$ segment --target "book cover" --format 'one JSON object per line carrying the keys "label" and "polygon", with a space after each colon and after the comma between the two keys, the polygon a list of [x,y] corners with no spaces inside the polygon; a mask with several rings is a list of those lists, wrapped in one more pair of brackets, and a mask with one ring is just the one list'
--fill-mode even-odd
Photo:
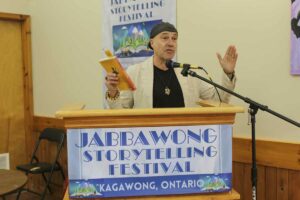
{"label": "book cover", "polygon": [[133,82],[130,78],[121,64],[116,56],[111,56],[100,60],[99,62],[106,71],[108,73],[115,73],[117,74],[119,78],[119,82],[118,89],[121,90],[135,90],[136,88]]}

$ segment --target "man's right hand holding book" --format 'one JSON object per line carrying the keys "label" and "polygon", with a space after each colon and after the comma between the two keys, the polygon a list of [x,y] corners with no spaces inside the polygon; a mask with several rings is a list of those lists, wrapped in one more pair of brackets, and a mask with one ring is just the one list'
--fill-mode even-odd
{"label": "man's right hand holding book", "polygon": [[107,73],[106,77],[105,78],[105,84],[108,90],[107,89],[106,97],[112,99],[118,98],[118,97],[120,93],[118,89],[119,79],[118,75],[115,73]]}

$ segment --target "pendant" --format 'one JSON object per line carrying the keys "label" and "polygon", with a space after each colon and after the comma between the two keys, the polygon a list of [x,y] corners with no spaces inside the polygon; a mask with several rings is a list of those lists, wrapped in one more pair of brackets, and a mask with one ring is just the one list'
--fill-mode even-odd
{"label": "pendant", "polygon": [[169,96],[171,91],[168,87],[165,87],[165,94]]}

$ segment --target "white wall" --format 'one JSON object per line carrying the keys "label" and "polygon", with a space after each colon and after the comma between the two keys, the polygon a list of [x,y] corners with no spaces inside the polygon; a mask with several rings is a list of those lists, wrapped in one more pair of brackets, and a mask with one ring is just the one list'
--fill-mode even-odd
{"label": "white wall", "polygon": [[[236,91],[241,94],[268,106],[274,110],[300,122],[300,91],[300,76],[290,76],[289,71],[290,37],[290,1],[272,0],[263,1],[237,0],[216,1],[206,0],[177,0],[177,25],[179,33],[178,61],[204,65],[215,81],[219,83],[220,69],[215,55],[217,51],[223,54],[228,45],[236,44],[239,54],[239,58],[236,69],[238,80]],[[34,106],[36,115],[53,116],[55,112],[65,105],[84,102],[88,108],[100,108],[102,104],[101,89],[101,70],[97,62],[103,55],[101,51],[101,0],[91,0],[87,1],[77,0],[30,0],[24,1],[0,0],[0,12],[22,13],[31,15],[32,19],[33,82],[34,86]],[[266,139],[300,142],[300,129],[282,121],[268,113],[259,110],[257,117],[257,137]],[[235,135],[250,137],[251,129],[247,124],[247,114],[238,114],[235,130]],[[247,105],[236,98],[232,98],[233,104],[242,105],[247,109]]]}
{"label": "white wall", "polygon": [[[236,70],[238,78],[238,83],[235,91],[241,94],[268,106],[272,109],[300,122],[300,116],[300,76],[292,76],[289,74],[290,38],[290,1],[272,0],[263,1],[243,0],[244,1],[234,0],[218,1],[204,0],[200,1],[194,0],[190,0],[187,5],[186,1],[178,0],[178,29],[180,30],[179,43],[179,59],[187,62],[203,64],[215,79],[219,78],[220,69],[214,52],[221,51],[223,54],[228,44],[236,44],[239,53],[239,57]],[[257,115],[257,133],[259,138],[267,138],[277,140],[300,141],[300,129],[281,120],[264,111],[259,111]],[[251,127],[247,125],[248,117],[247,113],[238,115],[235,130],[238,135],[251,137]],[[236,98],[232,98],[233,103],[248,108],[247,104]]]}
{"label": "white wall", "polygon": [[98,108],[101,104],[101,69],[97,61],[101,58],[101,11],[101,1],[97,0],[89,0],[88,2],[80,0],[63,0],[39,1],[33,0],[29,8],[29,12],[32,17],[32,33],[33,55],[33,72],[34,94],[34,106],[36,115],[48,115],[53,116],[56,111],[65,106],[70,104],[83,103],[87,105],[87,108]]}
{"label": "white wall", "polygon": [[23,14],[27,14],[28,2],[31,0],[21,0],[23,1],[17,0],[0,0],[0,12],[11,13]]}

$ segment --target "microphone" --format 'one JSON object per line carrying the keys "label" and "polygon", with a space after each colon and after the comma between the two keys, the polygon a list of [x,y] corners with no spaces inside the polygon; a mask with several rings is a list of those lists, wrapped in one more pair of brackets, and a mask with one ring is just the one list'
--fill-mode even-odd
{"label": "microphone", "polygon": [[[213,82],[212,78],[210,77],[208,73],[205,69],[205,68],[195,65],[187,64],[183,64],[175,62],[171,60],[167,60],[166,65],[169,68],[185,68],[187,66],[191,69],[200,69],[204,71],[208,77],[211,82]],[[222,100],[220,95],[215,85],[214,87],[215,89],[219,99],[220,103],[222,103]]]}
{"label": "microphone", "polygon": [[173,60],[169,60],[166,62],[166,66],[169,68],[185,68],[183,67],[187,66],[192,69],[199,69],[203,70],[203,67],[198,66],[196,65],[188,64],[184,64],[172,61]]}

